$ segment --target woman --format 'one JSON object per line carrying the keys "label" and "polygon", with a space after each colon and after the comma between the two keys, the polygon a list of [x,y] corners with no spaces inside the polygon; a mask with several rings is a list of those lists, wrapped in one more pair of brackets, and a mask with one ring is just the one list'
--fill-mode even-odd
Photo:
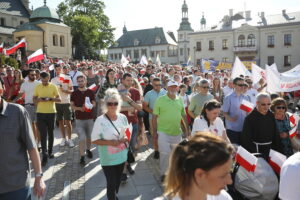
{"label": "woman", "polygon": [[187,87],[187,89],[186,94],[189,95],[192,93],[192,86],[191,88],[190,83],[191,83],[188,77],[187,76],[183,78],[183,82]]}
{"label": "woman", "polygon": [[204,132],[210,132],[217,136],[221,137],[225,141],[229,143],[230,143],[230,141],[227,136],[223,121],[222,120],[219,116],[220,112],[221,104],[217,101],[214,99],[210,100],[205,103],[201,113],[195,120],[193,125],[192,134],[194,134],[199,131]]}
{"label": "woman", "polygon": [[215,77],[212,82],[212,86],[211,93],[217,101],[221,102],[223,101],[224,93],[223,95],[223,90],[221,88],[221,83],[220,78],[216,77]]}
{"label": "woman", "polygon": [[232,161],[231,156],[233,151],[233,147],[218,137],[215,136],[208,133],[197,133],[188,141],[184,141],[177,145],[172,154],[169,167],[167,174],[165,186],[165,195],[168,199],[179,200],[230,200],[232,199],[228,193],[224,189],[226,185],[232,183],[230,171],[231,173]]}
{"label": "woman", "polygon": [[287,112],[287,107],[286,102],[282,97],[281,99],[280,97],[273,100],[272,99],[271,107],[270,107],[274,114],[276,122],[277,129],[279,133],[283,147],[284,154],[288,157],[294,154],[293,149],[294,148],[298,150],[299,150],[299,145],[292,139],[290,139],[289,135],[289,131],[292,129],[290,125],[289,115]]}
{"label": "woman", "polygon": [[115,196],[118,192],[121,181],[121,178],[124,167],[127,160],[127,152],[128,140],[125,131],[128,126],[128,122],[126,116],[120,113],[122,102],[121,97],[116,89],[108,89],[105,94],[103,108],[103,115],[99,116],[95,121],[92,133],[92,143],[98,145],[98,150],[100,159],[100,163],[103,169],[106,178],[107,184],[107,196],[108,200],[114,200],[119,199]]}
{"label": "woman", "polygon": [[22,76],[22,72],[20,70],[16,69],[14,72],[14,78],[12,84],[13,85],[10,90],[9,92],[9,96],[8,99],[12,101],[18,96],[20,89],[21,85],[24,81],[23,77]]}

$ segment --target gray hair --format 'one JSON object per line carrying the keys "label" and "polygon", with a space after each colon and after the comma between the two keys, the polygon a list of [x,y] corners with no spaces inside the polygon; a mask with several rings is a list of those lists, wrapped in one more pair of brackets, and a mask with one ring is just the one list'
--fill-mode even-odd
{"label": "gray hair", "polygon": [[117,114],[118,113],[119,113],[121,109],[122,103],[123,102],[121,97],[117,89],[115,88],[110,88],[106,90],[104,98],[104,102],[102,106],[102,112],[105,113],[106,113],[108,109],[107,108],[107,104],[110,100],[114,100],[118,102]]}
{"label": "gray hair", "polygon": [[202,86],[206,84],[209,84],[209,81],[207,79],[203,79],[199,81],[199,86]]}
{"label": "gray hair", "polygon": [[256,95],[256,102],[260,102],[262,99],[267,98],[271,100],[271,98],[269,94],[267,93],[260,93]]}

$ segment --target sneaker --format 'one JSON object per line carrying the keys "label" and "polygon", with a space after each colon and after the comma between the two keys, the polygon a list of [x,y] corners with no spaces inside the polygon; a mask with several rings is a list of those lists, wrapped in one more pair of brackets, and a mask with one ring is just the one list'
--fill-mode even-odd
{"label": "sneaker", "polygon": [[126,183],[127,179],[128,178],[126,173],[122,173],[121,178],[121,183]]}
{"label": "sneaker", "polygon": [[41,164],[42,166],[46,166],[48,160],[47,156],[43,156]]}
{"label": "sneaker", "polygon": [[70,148],[74,147],[74,144],[72,140],[70,139],[68,143]]}
{"label": "sneaker", "polygon": [[81,166],[85,166],[85,159],[83,155],[80,159],[80,164]]}
{"label": "sneaker", "polygon": [[90,150],[86,150],[87,157],[91,159],[92,157],[93,159],[93,154]]}
{"label": "sneaker", "polygon": [[61,146],[65,146],[66,144],[66,139],[64,138],[62,138],[60,145]]}
{"label": "sneaker", "polygon": [[54,154],[49,152],[48,155],[49,158],[52,159],[54,158]]}
{"label": "sneaker", "polygon": [[155,151],[154,154],[154,159],[159,159],[160,156],[159,151]]}
{"label": "sneaker", "polygon": [[131,167],[129,163],[126,168],[127,168],[128,173],[131,175],[133,175],[135,172]]}

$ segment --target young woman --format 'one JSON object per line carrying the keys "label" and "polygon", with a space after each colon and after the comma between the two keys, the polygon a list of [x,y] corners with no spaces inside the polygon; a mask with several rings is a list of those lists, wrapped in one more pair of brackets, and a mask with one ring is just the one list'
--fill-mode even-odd
{"label": "young woman", "polygon": [[95,121],[92,133],[92,143],[98,145],[99,156],[100,158],[100,163],[104,171],[107,183],[107,196],[108,200],[114,200],[119,199],[115,196],[118,192],[121,181],[121,178],[124,167],[127,160],[127,153],[128,139],[125,133],[125,131],[128,126],[128,122],[126,116],[120,113],[122,102],[121,97],[116,89],[108,89],[105,94],[103,108],[103,115],[99,116]]}
{"label": "young woman", "polygon": [[211,93],[217,101],[222,102],[223,100],[224,95],[221,86],[220,78],[216,77],[215,77],[212,82],[212,86]]}
{"label": "young woman", "polygon": [[229,194],[224,190],[225,186],[232,183],[231,177],[232,157],[233,147],[231,145],[220,138],[209,133],[197,133],[188,141],[184,141],[177,145],[172,154],[169,167],[166,178],[164,198],[157,198],[160,199],[185,200],[232,200]]}
{"label": "young woman", "polygon": [[221,137],[225,141],[230,143],[230,141],[227,136],[223,121],[222,120],[219,116],[220,112],[221,105],[217,100],[213,99],[211,100],[210,100],[205,103],[201,113],[195,120],[193,125],[192,134],[194,134],[197,132],[210,132],[217,136]]}
{"label": "young woman", "polygon": [[20,89],[21,85],[24,81],[23,77],[22,76],[22,72],[20,70],[16,69],[14,72],[14,77],[12,85],[13,85],[10,90],[9,92],[9,96],[8,99],[12,101],[18,96]]}

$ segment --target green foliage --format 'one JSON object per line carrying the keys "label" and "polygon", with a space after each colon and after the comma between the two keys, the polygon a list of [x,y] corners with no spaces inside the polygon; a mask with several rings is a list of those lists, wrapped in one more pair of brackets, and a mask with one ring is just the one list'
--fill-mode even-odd
{"label": "green foliage", "polygon": [[4,55],[0,55],[0,66],[7,64],[8,65],[15,68],[16,69],[20,68],[19,67],[19,64],[17,60],[11,57],[7,57]]}
{"label": "green foliage", "polygon": [[104,10],[105,4],[100,0],[66,0],[59,4],[57,12],[58,12],[59,16],[63,19],[64,23],[71,27],[71,33],[73,37],[72,45],[75,47],[75,53],[74,58],[81,59],[82,57],[89,58],[95,58],[100,56],[95,53],[96,50],[105,49],[112,45],[114,41],[114,37],[113,32],[115,29],[111,27],[108,17],[104,14]]}

